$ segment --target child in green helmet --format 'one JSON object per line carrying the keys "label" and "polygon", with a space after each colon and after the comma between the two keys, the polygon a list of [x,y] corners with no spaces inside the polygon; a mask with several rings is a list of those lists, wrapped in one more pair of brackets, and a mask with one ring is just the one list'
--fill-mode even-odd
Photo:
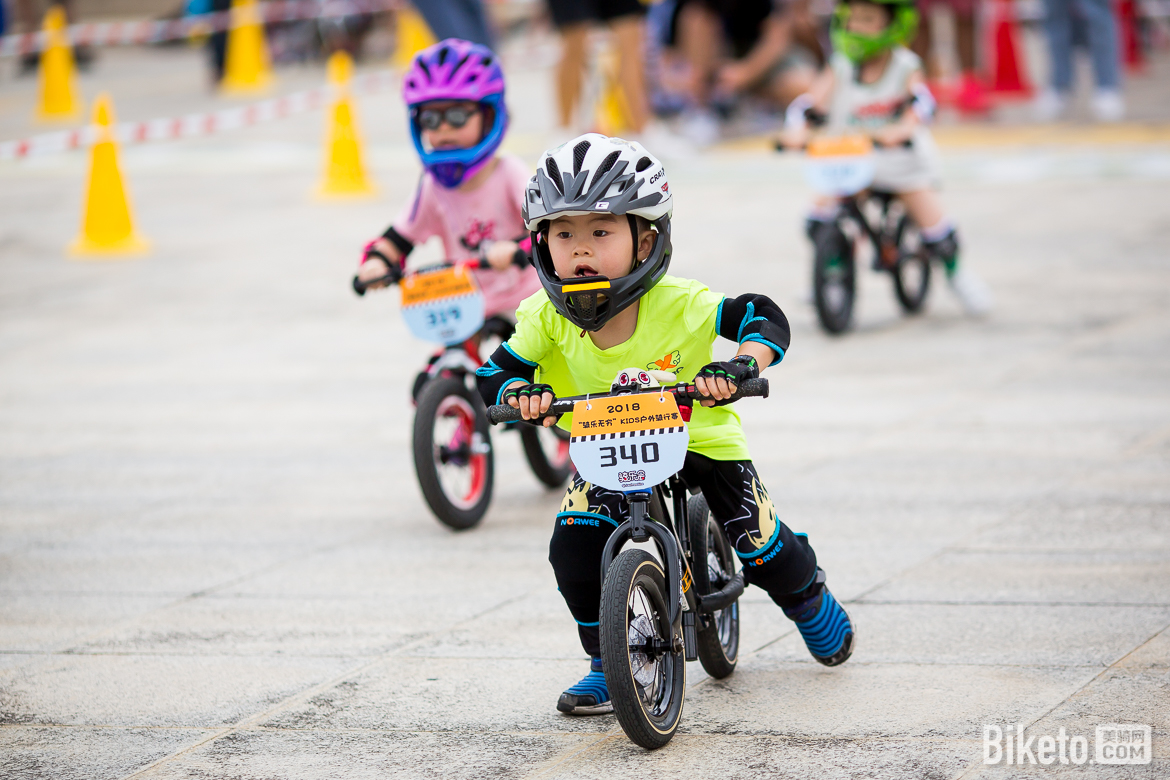
{"label": "child in green helmet", "polygon": [[[925,83],[921,59],[906,47],[914,39],[919,19],[912,0],[845,0],[836,7],[830,32],[835,51],[808,93],[795,99],[788,109],[782,141],[787,146],[801,147],[809,140],[808,117],[810,111],[825,115],[829,133],[858,133],[870,136],[875,143],[875,174],[872,187],[897,194],[920,229],[925,248],[945,265],[950,285],[968,314],[985,314],[992,307],[991,291],[959,261],[959,244],[955,228],[946,215],[937,192],[937,152],[926,123],[932,118],[936,104]],[[824,196],[816,202],[808,224],[810,238],[825,229],[836,229],[833,221],[839,204],[833,199]]]}

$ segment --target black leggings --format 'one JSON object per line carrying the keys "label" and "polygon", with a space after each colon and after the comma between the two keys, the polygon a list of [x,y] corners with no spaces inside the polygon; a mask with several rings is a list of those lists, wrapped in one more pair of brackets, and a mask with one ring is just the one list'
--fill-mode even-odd
{"label": "black leggings", "polygon": [[[689,451],[681,475],[686,484],[701,489],[714,517],[722,524],[742,564],[746,581],[764,589],[780,607],[794,606],[807,596],[806,590],[814,582],[817,568],[816,556],[805,535],[795,534],[778,519],[773,504],[750,461],[717,461]],[[598,625],[601,587],[601,557],[610,534],[629,515],[625,494],[592,485],[575,473],[555,520],[549,556],[559,588],[577,624],[584,649],[590,656],[600,656]]]}

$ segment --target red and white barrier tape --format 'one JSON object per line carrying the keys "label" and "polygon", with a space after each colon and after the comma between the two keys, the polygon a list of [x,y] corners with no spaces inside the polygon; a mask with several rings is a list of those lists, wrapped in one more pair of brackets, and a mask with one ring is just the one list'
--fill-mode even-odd
{"label": "red and white barrier tape", "polygon": [[[161,118],[144,121],[119,123],[114,127],[114,138],[123,144],[132,144],[206,136],[223,131],[249,126],[315,110],[323,106],[332,91],[326,86],[242,106],[173,118]],[[20,140],[0,142],[0,161],[13,160],[88,147],[98,138],[98,129],[91,125],[83,128],[39,135]],[[393,71],[384,70],[355,76],[353,87],[355,92],[374,93],[396,85],[399,79]]]}
{"label": "red and white barrier tape", "polygon": [[[72,24],[68,29],[68,37],[73,45],[102,46],[148,44],[187,39],[193,35],[227,30],[231,25],[231,11],[221,11],[168,20],[144,20],[124,22]],[[317,18],[333,18],[381,12],[402,6],[398,0],[273,0],[259,4],[261,17],[267,24]],[[22,55],[39,51],[44,47],[44,32],[37,32],[0,37],[0,56]]]}

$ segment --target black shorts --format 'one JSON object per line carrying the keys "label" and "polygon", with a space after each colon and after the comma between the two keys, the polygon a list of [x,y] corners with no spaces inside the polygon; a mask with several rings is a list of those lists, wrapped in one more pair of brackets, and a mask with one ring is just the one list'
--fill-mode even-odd
{"label": "black shorts", "polygon": [[638,0],[548,0],[549,9],[554,23],[558,28],[580,23],[596,21],[606,22],[624,16],[645,14],[647,8]]}

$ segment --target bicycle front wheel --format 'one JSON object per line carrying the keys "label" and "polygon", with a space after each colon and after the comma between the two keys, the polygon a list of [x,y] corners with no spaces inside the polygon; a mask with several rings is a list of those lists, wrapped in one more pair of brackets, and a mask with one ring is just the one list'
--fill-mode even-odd
{"label": "bicycle front wheel", "polygon": [[427,382],[420,393],[414,423],[413,452],[417,476],[425,499],[437,518],[452,529],[463,530],[475,526],[483,517],[490,503],[493,483],[493,458],[487,419],[481,403],[467,387],[461,376],[442,376]]}
{"label": "bicycle front wheel", "polygon": [[605,679],[618,721],[629,738],[644,748],[656,749],[668,744],[681,721],[685,684],[685,653],[680,642],[676,650],[669,615],[669,598],[662,567],[646,551],[634,549],[621,553],[608,568],[602,590],[599,630]]}
{"label": "bicycle front wheel", "polygon": [[851,322],[856,289],[855,266],[852,244],[836,223],[827,223],[820,227],[814,237],[814,298],[819,321],[824,329],[831,334],[839,334],[847,330]]}

